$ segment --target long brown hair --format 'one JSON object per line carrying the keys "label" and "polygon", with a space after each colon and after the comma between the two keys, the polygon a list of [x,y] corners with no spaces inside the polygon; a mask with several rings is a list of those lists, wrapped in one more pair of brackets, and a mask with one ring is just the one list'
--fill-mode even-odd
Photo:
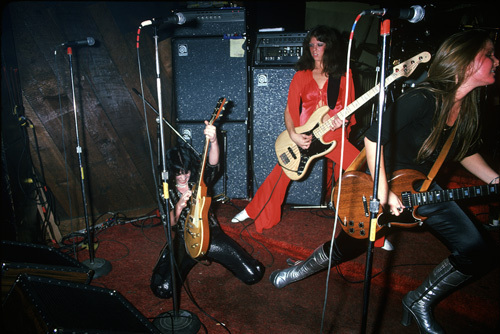
{"label": "long brown hair", "polygon": [[[467,30],[455,34],[446,39],[437,51],[428,73],[428,77],[419,88],[430,90],[436,97],[436,112],[434,118],[431,133],[422,146],[417,157],[417,161],[422,161],[429,157],[436,149],[441,135],[449,115],[455,102],[455,96],[458,89],[466,80],[469,73],[470,66],[474,61],[477,54],[484,49],[489,39],[488,33],[481,30]],[[463,98],[459,114],[454,126],[457,127],[455,140],[458,144],[455,160],[463,160],[471,146],[479,141],[479,110],[478,106],[480,87],[476,87]]]}
{"label": "long brown hair", "polygon": [[298,70],[313,70],[315,66],[315,62],[309,50],[309,44],[312,38],[314,37],[318,40],[325,43],[325,51],[323,57],[323,72],[334,78],[338,78],[345,73],[346,63],[346,47],[341,34],[336,29],[323,25],[319,25],[309,31],[303,42],[303,54],[294,67]]}

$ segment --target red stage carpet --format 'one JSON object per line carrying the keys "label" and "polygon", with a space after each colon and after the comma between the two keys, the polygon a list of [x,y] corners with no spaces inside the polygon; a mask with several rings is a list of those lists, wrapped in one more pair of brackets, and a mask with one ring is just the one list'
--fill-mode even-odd
{"label": "red stage carpet", "polygon": [[[254,334],[277,333],[320,333],[323,327],[323,333],[360,333],[362,321],[365,255],[331,271],[326,301],[326,271],[281,289],[276,289],[268,280],[269,274],[274,270],[286,267],[287,258],[301,259],[306,257],[320,244],[331,237],[333,219],[329,210],[293,210],[287,205],[281,223],[261,234],[256,233],[251,220],[246,220],[245,225],[229,223],[230,219],[245,205],[247,201],[234,200],[226,204],[216,204],[216,212],[224,230],[267,266],[264,279],[256,285],[246,286],[218,264],[205,265],[200,263],[190,273],[187,280],[189,290],[193,299],[184,291],[179,302],[181,309],[191,311],[199,317],[203,324],[200,333],[231,333]],[[402,230],[388,237],[396,248],[391,253],[378,248],[374,250],[373,273],[378,275],[371,280],[367,320],[367,333],[419,333],[416,324],[404,328],[400,323],[402,296],[411,289],[417,287],[433,267],[446,257],[448,252],[435,238],[425,231],[417,228]],[[149,287],[149,279],[159,253],[165,241],[164,226],[150,220],[140,223],[113,226],[99,233],[96,257],[106,259],[112,263],[112,271],[106,276],[94,279],[91,284],[119,291],[144,315],[152,320],[160,314],[173,309],[172,301],[160,299],[154,296]],[[500,270],[496,270],[486,276],[466,286],[441,303],[435,310],[435,315],[448,333],[499,333],[499,294]],[[499,229],[489,231],[498,241]],[[88,254],[84,251],[79,254],[79,261],[84,260]],[[225,328],[217,322],[225,324]]]}

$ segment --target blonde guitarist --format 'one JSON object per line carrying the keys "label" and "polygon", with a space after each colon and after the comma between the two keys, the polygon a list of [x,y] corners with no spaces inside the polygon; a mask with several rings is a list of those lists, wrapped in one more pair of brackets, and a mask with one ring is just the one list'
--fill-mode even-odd
{"label": "blonde guitarist", "polygon": [[[299,134],[295,132],[295,128],[307,122],[318,108],[326,106],[325,114],[319,116],[326,120],[344,109],[346,91],[345,60],[345,49],[339,32],[331,27],[319,26],[309,31],[303,42],[303,54],[296,65],[297,71],[292,80],[289,89],[286,109],[284,113],[285,124],[291,138],[299,147],[306,148],[316,143],[310,134]],[[238,223],[249,218],[254,219],[257,232],[262,233],[263,229],[270,229],[281,221],[281,207],[291,180],[283,171],[282,165],[278,163],[260,187],[252,200],[245,208],[232,219],[232,223]],[[335,140],[340,143],[342,134],[341,127],[342,121],[332,122],[331,131],[324,136],[327,141]],[[360,152],[345,139],[344,164],[345,169]],[[339,175],[339,168],[341,145],[339,145],[325,156],[334,162],[335,178]],[[350,104],[355,98],[353,81],[349,79],[347,104]],[[345,133],[348,134],[350,127],[356,122],[353,116]]]}
{"label": "blonde guitarist", "polygon": [[[205,205],[209,207],[200,207],[201,211],[207,210],[206,217],[209,237],[207,250],[200,251],[200,255],[194,258],[187,246],[191,240],[186,239],[198,237],[195,232],[185,233],[195,222],[188,221],[193,210],[190,204],[195,192],[193,182],[200,170],[200,163],[199,159],[188,146],[180,143],[167,151],[167,166],[169,173],[169,204],[171,208],[171,222],[174,233],[173,243],[177,282],[177,289],[175,293],[179,294],[182,284],[192,268],[200,261],[215,262],[223,266],[244,283],[248,285],[255,284],[262,279],[265,269],[263,265],[249,254],[236,242],[223,232],[215,216],[210,208],[210,202],[200,203],[199,199],[193,199],[197,201],[192,205]],[[154,294],[160,298],[169,298],[173,297],[172,276],[170,262],[170,252],[167,241],[161,252],[151,278],[150,286]],[[219,173],[219,148],[215,126],[205,121],[204,134],[209,147],[204,170],[204,182],[209,189],[214,183]]]}
{"label": "blonde guitarist", "polygon": [[[464,168],[490,188],[497,189],[500,174],[488,165],[479,152],[480,136],[480,95],[485,86],[494,84],[499,61],[494,53],[494,45],[487,32],[479,30],[465,30],[448,37],[437,51],[428,73],[428,78],[416,88],[405,93],[384,113],[381,134],[382,153],[378,192],[380,203],[380,215],[393,215],[392,219],[400,218],[415,209],[411,206],[407,206],[392,185],[398,184],[398,177],[418,173],[423,177],[407,183],[409,190],[420,191],[420,186],[446,148],[449,137],[452,144],[446,155],[446,160],[459,162]],[[445,201],[435,194],[428,205],[417,204],[416,213],[424,218],[423,224],[447,249],[446,256],[420,285],[405,295],[402,300],[402,325],[409,326],[413,320],[420,333],[443,333],[457,331],[451,323],[441,325],[434,317],[433,311],[441,301],[473,278],[478,278],[498,266],[500,262],[500,250],[497,242],[468,216],[455,201]],[[275,287],[281,288],[310,276],[328,267],[328,261],[337,264],[356,258],[366,251],[366,239],[354,239],[343,229],[332,244],[330,240],[321,245],[306,259],[299,264],[271,273],[270,280]],[[366,158],[370,171],[374,176],[378,133],[378,124],[374,124],[366,133],[365,142]],[[359,196],[357,207],[363,212],[363,192],[350,189],[354,196]],[[428,190],[437,192],[443,190],[434,180]],[[414,244],[416,253],[425,256],[426,250]],[[346,194],[339,200],[344,208]],[[339,208],[340,221],[344,222],[344,216]],[[343,181],[343,193],[349,191]],[[332,256],[327,255],[332,248]]]}

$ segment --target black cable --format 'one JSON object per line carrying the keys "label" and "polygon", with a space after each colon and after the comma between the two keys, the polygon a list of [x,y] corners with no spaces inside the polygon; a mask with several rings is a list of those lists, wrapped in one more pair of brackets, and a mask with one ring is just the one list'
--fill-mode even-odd
{"label": "black cable", "polygon": [[[175,264],[176,269],[175,271],[178,276],[178,277],[182,282],[182,286],[183,288],[190,300],[198,309],[201,312],[216,323],[223,327],[228,333],[231,333],[224,323],[218,320],[214,317],[207,313],[196,301],[194,297],[186,283],[187,279],[183,281],[180,272],[178,265],[176,261],[174,261],[174,266]],[[205,326],[202,322],[202,324],[206,331],[206,328]],[[198,263],[202,263],[203,264],[201,261],[197,261]],[[174,294],[177,291],[173,291]]]}

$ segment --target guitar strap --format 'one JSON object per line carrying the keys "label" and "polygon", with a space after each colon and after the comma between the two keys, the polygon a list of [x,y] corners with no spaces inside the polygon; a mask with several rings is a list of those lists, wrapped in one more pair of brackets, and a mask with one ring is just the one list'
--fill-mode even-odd
{"label": "guitar strap", "polygon": [[454,127],[454,128],[451,134],[450,134],[441,151],[433,166],[429,172],[427,178],[422,185],[421,189],[418,191],[422,192],[426,192],[429,187],[432,181],[436,175],[444,161],[452,144],[453,140],[454,139],[457,127]]}
{"label": "guitar strap", "polygon": [[339,93],[340,85],[340,77],[336,78],[334,78],[330,77],[328,81],[327,92],[327,96],[328,104],[329,108],[333,110],[335,108]]}
{"label": "guitar strap", "polygon": [[357,157],[353,160],[349,166],[345,171],[345,172],[352,171],[358,171],[366,162],[366,155],[365,148],[363,148],[359,153]]}

